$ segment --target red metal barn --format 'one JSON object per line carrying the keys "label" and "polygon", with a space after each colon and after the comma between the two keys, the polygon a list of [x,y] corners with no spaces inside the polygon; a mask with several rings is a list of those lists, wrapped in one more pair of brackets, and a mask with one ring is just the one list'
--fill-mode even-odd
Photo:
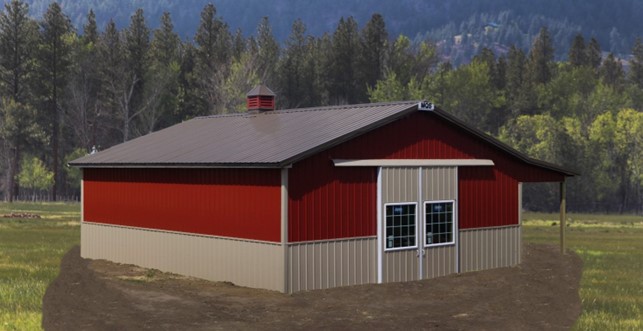
{"label": "red metal barn", "polygon": [[290,292],[360,284],[418,280],[458,273],[520,264],[521,234],[521,182],[562,182],[574,172],[530,158],[427,103],[401,102],[284,110],[275,111],[272,92],[262,86],[249,94],[249,113],[196,118],[71,162],[83,170],[82,197],[81,256],[133,264],[218,281],[229,281],[239,285]]}

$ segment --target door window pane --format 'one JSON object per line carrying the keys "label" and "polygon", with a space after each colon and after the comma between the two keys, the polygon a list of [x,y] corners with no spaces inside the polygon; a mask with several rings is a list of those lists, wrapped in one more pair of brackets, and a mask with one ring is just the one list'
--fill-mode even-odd
{"label": "door window pane", "polygon": [[415,229],[416,223],[416,204],[390,204],[385,206],[386,224],[386,242],[385,244],[387,249],[397,248],[414,247],[416,246],[416,233]]}
{"label": "door window pane", "polygon": [[425,220],[426,222],[425,227],[426,233],[425,244],[429,245],[450,243],[454,243],[453,236],[453,231],[454,213],[453,209],[454,201],[448,201],[446,202],[425,202],[425,213],[426,211]]}

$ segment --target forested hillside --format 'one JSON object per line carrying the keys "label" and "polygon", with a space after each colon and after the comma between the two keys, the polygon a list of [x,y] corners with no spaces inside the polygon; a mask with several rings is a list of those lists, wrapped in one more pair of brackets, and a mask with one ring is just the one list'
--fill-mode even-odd
{"label": "forested hillside", "polygon": [[[143,8],[146,19],[152,28],[158,27],[163,11],[169,12],[172,16],[177,34],[183,38],[190,38],[197,30],[199,13],[206,4],[213,3],[232,31],[239,29],[247,36],[254,32],[262,17],[267,16],[271,21],[275,36],[278,41],[285,41],[295,20],[300,19],[306,23],[309,33],[317,37],[334,30],[340,17],[353,16],[360,25],[366,23],[373,13],[385,14],[390,36],[404,34],[413,40],[428,38],[440,45],[440,51],[455,64],[465,63],[483,47],[493,47],[499,52],[514,44],[526,50],[530,47],[531,41],[543,25],[549,27],[556,52],[556,59],[563,59],[570,39],[578,32],[597,38],[605,50],[617,53],[628,53],[634,40],[643,30],[643,0],[606,1],[602,0],[548,0],[526,1],[504,0],[404,0],[393,1],[367,0],[325,1],[275,0],[266,1],[256,0],[182,0],[178,1],[166,0],[60,0],[61,7],[70,18],[74,26],[80,30],[90,9],[94,10],[99,28],[103,29],[109,20],[113,19],[119,28],[127,26],[131,15],[137,8]],[[42,17],[51,0],[28,0],[33,17]]]}
{"label": "forested hillside", "polygon": [[[20,194],[50,192],[52,197],[79,194],[79,171],[65,166],[68,161],[96,149],[100,150],[197,116],[245,111],[245,93],[261,81],[276,91],[278,108],[286,108],[392,100],[425,99],[534,157],[577,169],[583,176],[570,180],[569,203],[570,210],[613,212],[643,212],[643,44],[640,39],[630,45],[629,71],[623,70],[623,61],[590,35],[576,34],[557,52],[565,54],[563,61],[555,61],[554,35],[546,26],[541,26],[527,49],[511,46],[501,53],[481,46],[472,61],[456,67],[439,55],[437,43],[392,34],[386,17],[375,13],[361,24],[351,17],[340,17],[329,33],[317,36],[310,33],[304,20],[295,21],[283,43],[279,43],[272,30],[273,21],[265,17],[249,36],[234,31],[213,5],[205,5],[198,13],[196,33],[181,39],[174,27],[174,17],[166,11],[154,29],[141,8],[131,12],[128,24],[121,28],[112,20],[102,27],[91,10],[79,29],[74,29],[69,16],[56,2],[49,5],[41,17],[31,19],[27,3],[15,0],[0,11],[0,121],[1,189],[7,201]],[[525,195],[525,208],[539,209],[555,207],[557,188],[544,185],[531,186]]]}

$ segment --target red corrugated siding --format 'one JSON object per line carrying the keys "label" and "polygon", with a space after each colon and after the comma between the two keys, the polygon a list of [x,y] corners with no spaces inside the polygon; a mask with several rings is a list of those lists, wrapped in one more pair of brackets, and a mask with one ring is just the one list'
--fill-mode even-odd
{"label": "red corrugated siding", "polygon": [[280,171],[276,169],[84,169],[84,206],[85,220],[92,222],[211,235],[280,242]]}
{"label": "red corrugated siding", "polygon": [[460,167],[458,173],[459,181],[458,188],[459,198],[458,202],[459,208],[459,228],[463,229],[518,224],[518,181],[504,173],[497,168],[487,167]]}
{"label": "red corrugated siding", "polygon": [[418,112],[294,164],[289,175],[289,238],[291,242],[376,235],[376,170],[372,168],[338,168],[333,166],[332,159],[410,159],[418,158],[437,159],[492,159],[497,165],[493,168],[461,168],[459,188],[459,219],[461,228],[470,228],[518,224],[518,200],[517,182],[542,181],[561,181],[563,176],[554,172],[531,166],[443,120],[429,112]]}

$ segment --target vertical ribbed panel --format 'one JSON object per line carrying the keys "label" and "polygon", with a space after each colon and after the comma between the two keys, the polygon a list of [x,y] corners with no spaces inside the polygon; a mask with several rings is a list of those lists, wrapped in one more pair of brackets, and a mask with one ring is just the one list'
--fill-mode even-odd
{"label": "vertical ribbed panel", "polygon": [[460,229],[515,225],[519,224],[518,215],[518,181],[502,172],[496,167],[459,167],[459,205]]}
{"label": "vertical ribbed panel", "polygon": [[427,168],[423,168],[423,201],[448,200],[457,200],[457,181],[458,167],[429,167]]}
{"label": "vertical ribbed panel", "polygon": [[425,279],[428,278],[432,278],[444,276],[457,272],[456,261],[456,249],[454,245],[444,246],[425,248],[425,261],[423,264],[424,270],[423,274]]}
{"label": "vertical ribbed panel", "polygon": [[382,202],[385,204],[389,203],[408,202],[416,202],[419,200],[418,193],[418,168],[389,167],[391,168],[382,168]]}
{"label": "vertical ribbed panel", "polygon": [[376,238],[355,238],[343,240],[310,242],[292,244],[288,246],[288,253],[289,259],[288,264],[289,282],[288,293],[306,290],[324,289],[335,287],[372,283],[376,283]]}
{"label": "vertical ribbed panel", "polygon": [[460,256],[461,272],[465,272],[512,266],[519,264],[521,260],[520,254],[521,240],[521,226],[509,226],[507,227],[485,228],[460,231]]}
{"label": "vertical ribbed panel", "polygon": [[133,227],[174,231],[208,235],[277,242],[281,242],[281,176],[280,169],[225,169],[101,168],[92,169],[86,168],[83,172],[83,205],[84,219],[90,222]]}
{"label": "vertical ribbed panel", "polygon": [[[419,195],[419,168],[414,168],[391,167],[382,169],[382,202],[384,205],[388,203],[411,202],[418,202],[420,198]],[[382,282],[396,282],[417,280],[419,264],[417,253],[417,248],[404,250],[388,251],[383,252],[382,265],[383,271],[382,276]],[[418,205],[416,208],[416,230],[421,220],[420,213],[422,209]],[[386,208],[382,208],[384,214]],[[383,226],[386,227],[385,220]],[[385,219],[385,215],[381,216]],[[384,247],[379,248],[384,250]]]}
{"label": "vertical ribbed panel", "polygon": [[120,263],[133,264],[148,268],[216,281],[228,281],[237,285],[271,290],[284,291],[284,248],[279,244],[268,243],[167,232],[108,225],[103,225],[84,222],[81,225],[81,256],[85,258],[102,259]]}
{"label": "vertical ribbed panel", "polygon": [[[457,188],[458,183],[457,181],[458,167],[430,167],[428,168],[423,168],[422,181],[422,190],[423,192],[422,201],[452,200],[456,201],[458,193]],[[457,272],[457,252],[455,244],[451,245],[425,248],[423,267],[423,278],[433,278],[443,276]],[[457,223],[458,216],[456,212],[454,221]],[[423,226],[423,231],[426,231]]]}

